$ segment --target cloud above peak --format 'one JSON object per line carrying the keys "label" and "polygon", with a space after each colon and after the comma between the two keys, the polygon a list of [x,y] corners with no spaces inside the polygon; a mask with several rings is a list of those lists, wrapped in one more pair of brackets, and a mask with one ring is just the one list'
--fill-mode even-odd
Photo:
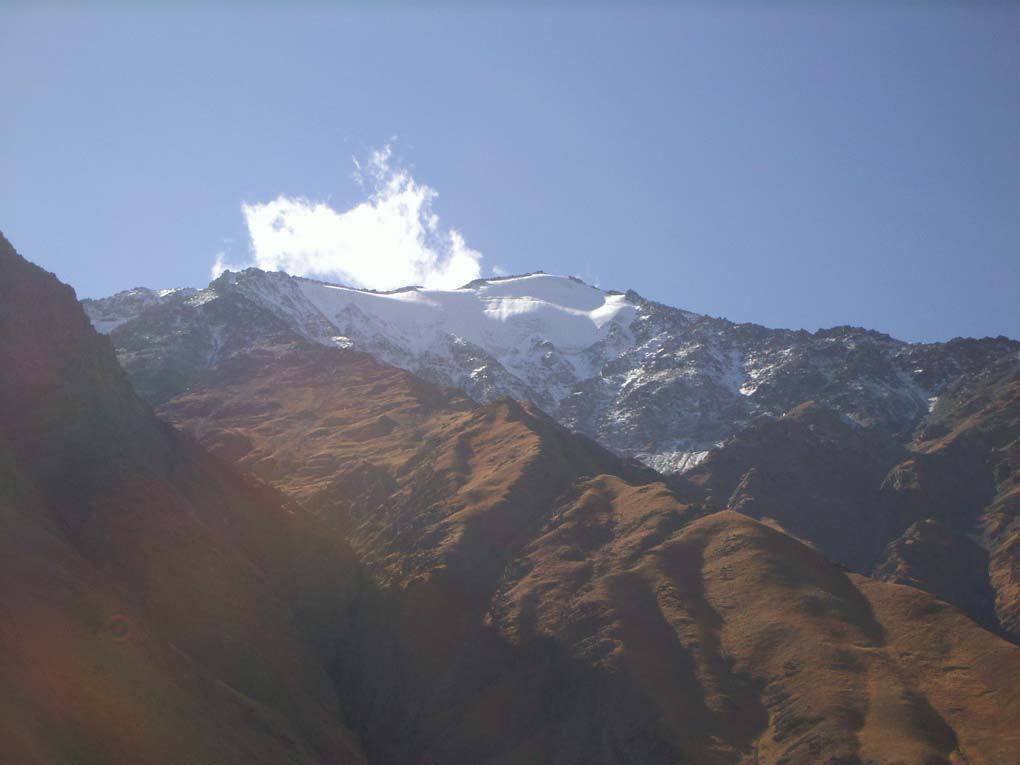
{"label": "cloud above peak", "polygon": [[[427,185],[419,183],[404,169],[393,167],[390,146],[373,152],[364,164],[355,160],[355,179],[370,192],[368,198],[350,209],[338,211],[327,203],[282,195],[268,202],[241,205],[249,233],[253,265],[262,269],[341,282],[358,287],[384,290],[419,284],[431,288],[455,288],[481,276],[481,253],[468,247],[462,235],[455,229],[443,227],[431,206],[438,193]],[[234,269],[220,253],[211,272],[214,278],[227,268]]]}

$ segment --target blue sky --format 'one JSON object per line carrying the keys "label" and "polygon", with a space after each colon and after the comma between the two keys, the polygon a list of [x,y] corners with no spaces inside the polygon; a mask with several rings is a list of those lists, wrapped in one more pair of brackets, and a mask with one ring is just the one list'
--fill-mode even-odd
{"label": "blue sky", "polygon": [[1020,4],[701,4],[556,5],[305,5],[112,5],[81,10],[65,4],[0,6],[0,228],[24,255],[54,271],[86,297],[136,286],[204,285],[214,265],[276,264],[304,270],[343,268],[351,280],[382,287],[388,278],[455,279],[472,269],[566,273],[699,312],[774,326],[815,328],[847,323],[868,326],[911,340],[938,340],[960,335],[1020,335]]}

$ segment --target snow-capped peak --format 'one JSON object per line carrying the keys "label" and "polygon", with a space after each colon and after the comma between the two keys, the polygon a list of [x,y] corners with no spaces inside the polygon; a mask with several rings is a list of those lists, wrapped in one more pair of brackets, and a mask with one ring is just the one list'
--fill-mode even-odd
{"label": "snow-capped peak", "polygon": [[[252,269],[223,275],[204,290],[167,292],[136,290],[99,301],[85,301],[96,328],[113,333],[128,373],[137,368],[153,402],[165,401],[226,356],[283,329],[328,346],[357,349],[432,380],[460,388],[480,402],[504,396],[533,401],[565,425],[592,436],[610,448],[665,470],[686,470],[720,442],[759,417],[775,417],[808,399],[829,405],[857,422],[906,433],[928,410],[930,401],[956,376],[1002,352],[1016,352],[1017,345],[1006,339],[917,346],[847,326],[811,333],[735,324],[643,300],[635,294],[604,291],[571,277],[541,273],[477,280],[452,291],[412,287],[390,292],[376,292]],[[174,365],[174,375],[161,374],[167,364]]]}
{"label": "snow-capped peak", "polygon": [[330,321],[348,322],[356,313],[368,317],[395,332],[408,343],[408,350],[418,352],[450,337],[498,351],[524,351],[536,342],[549,342],[565,353],[577,353],[604,339],[613,324],[626,328],[636,315],[636,307],[622,295],[610,294],[570,277],[533,274],[519,277],[477,281],[456,290],[442,290],[415,288],[385,293],[365,291],[304,280],[300,282],[301,292]]}
{"label": "snow-capped peak", "polygon": [[121,325],[137,317],[144,311],[173,295],[191,295],[197,291],[191,288],[180,288],[166,289],[158,291],[142,287],[122,291],[110,297],[96,300],[86,299],[81,302],[96,330],[103,333],[109,333]]}

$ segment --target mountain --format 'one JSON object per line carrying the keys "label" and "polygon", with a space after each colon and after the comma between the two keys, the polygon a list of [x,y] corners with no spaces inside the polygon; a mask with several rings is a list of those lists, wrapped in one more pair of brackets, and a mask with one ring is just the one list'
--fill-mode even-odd
{"label": "mountain", "polygon": [[967,611],[977,621],[1020,642],[1020,388],[1020,354],[1007,354],[985,367],[954,380],[904,444],[875,428],[865,428],[814,402],[805,402],[780,418],[743,429],[681,478],[692,497],[780,524],[785,530],[819,547],[827,556],[859,572],[925,589]]}
{"label": "mountain", "polygon": [[[924,519],[928,527],[922,531],[911,527],[889,552],[883,568],[893,579],[915,583],[953,602],[963,602],[963,597],[954,588],[966,587],[994,605],[995,619],[1014,640],[1020,640],[1020,357],[1007,356],[986,368],[960,378],[949,388],[931,415],[917,428],[909,457],[895,467],[883,482],[882,490],[890,506],[906,519]],[[938,556],[946,545],[946,535],[971,548],[966,559],[980,561],[958,567],[929,565],[929,556],[903,555],[904,548],[917,549],[934,548]]]}
{"label": "mountain", "polygon": [[777,419],[760,422],[737,433],[682,477],[682,481],[700,499],[747,514],[755,518],[779,523],[785,530],[814,544],[833,560],[859,572],[869,572],[885,545],[901,531],[881,500],[881,485],[889,471],[907,452],[903,446],[877,429],[862,427],[832,409],[810,401],[799,405]]}
{"label": "mountain", "polygon": [[366,762],[359,741],[344,724],[330,669],[345,609],[363,589],[361,567],[344,541],[310,517],[296,513],[283,496],[265,485],[252,482],[155,417],[149,406],[136,396],[118,364],[111,343],[92,329],[72,290],[21,257],[0,237],[0,446],[0,734],[4,762],[17,763],[351,763]]}
{"label": "mountain", "polygon": [[[457,386],[478,402],[492,401],[504,395],[532,402],[567,427],[586,434],[612,450],[668,472],[683,471],[680,483],[689,497],[774,522],[851,570],[921,587],[957,605],[982,624],[1019,639],[1016,604],[1017,514],[1010,491],[1016,471],[1005,455],[1020,431],[1008,401],[990,407],[980,421],[968,414],[975,401],[1011,392],[1008,384],[990,385],[1020,364],[1020,343],[1002,338],[908,345],[875,332],[846,327],[809,333],[733,324],[656,304],[635,294],[601,291],[575,279],[538,274],[478,281],[452,292],[413,288],[377,294],[251,269],[238,274],[227,273],[203,291],[129,294],[85,304],[97,325],[121,320],[110,335],[132,380],[152,402],[163,403],[214,374],[218,364],[271,338],[291,335],[325,347],[357,349],[440,384]],[[967,432],[939,440],[956,421]]]}
{"label": "mountain", "polygon": [[227,272],[204,289],[156,293],[139,289],[83,304],[98,329],[109,330],[122,364],[143,397],[157,406],[187,389],[221,358],[285,330],[328,347],[351,347],[437,383],[461,389],[479,403],[505,396],[532,402],[568,428],[586,434],[623,456],[633,456],[663,472],[683,471],[748,424],[778,417],[808,399],[827,405],[856,422],[905,440],[953,381],[1020,350],[1020,343],[1002,338],[930,344],[907,344],[876,332],[846,326],[815,332],[777,330],[698,315],[643,299],[634,292],[603,291],[573,278],[541,274],[479,280],[456,290],[405,289],[387,293],[358,290],[250,268],[240,273]]}
{"label": "mountain", "polygon": [[[781,529],[691,500],[687,489],[564,429],[533,405],[502,399],[484,405],[353,350],[332,348],[291,335],[230,355],[194,386],[158,410],[213,451],[269,481],[347,537],[387,592],[385,609],[365,617],[337,671],[348,689],[345,711],[375,762],[618,763],[1012,762],[1020,748],[1017,729],[1020,701],[1008,672],[1020,666],[1020,649],[978,626],[952,606],[916,589],[848,573]],[[881,466],[868,466],[862,474],[881,480]]]}
{"label": "mountain", "polygon": [[[774,412],[749,408],[715,422],[732,434],[683,476],[667,476],[568,427],[533,400],[466,393],[367,353],[325,313],[300,296],[337,288],[260,272],[229,275],[196,293],[140,293],[135,306],[87,303],[94,321],[121,321],[108,340],[91,330],[71,291],[10,251],[0,254],[0,357],[16,362],[0,367],[0,565],[6,609],[0,627],[0,730],[21,762],[100,762],[647,763],[806,765],[817,763],[1013,764],[1020,755],[1020,696],[1015,687],[1020,649],[949,602],[972,592],[945,576],[917,544],[989,574],[1009,618],[1016,486],[1013,345],[1005,340],[912,347],[853,330],[886,350],[868,350],[853,374],[830,365],[834,388],[810,401],[814,378],[786,368]],[[415,312],[399,326],[429,336],[419,301],[463,302],[460,321],[487,344],[538,331],[564,344],[586,331],[603,350],[634,341],[650,309],[635,296],[602,294],[574,281],[535,275],[438,294],[417,290],[355,298],[408,303]],[[907,399],[866,385],[912,354],[928,354],[946,380],[901,421],[891,415]],[[691,373],[712,381],[720,372],[692,349]],[[987,557],[958,542],[980,518],[988,535],[970,539]],[[159,404],[157,416],[132,392],[129,379]],[[876,564],[872,578],[829,560],[842,554],[856,569]],[[683,375],[670,354],[662,379]],[[835,363],[814,348],[809,367]],[[826,398],[841,385],[857,393]]]}

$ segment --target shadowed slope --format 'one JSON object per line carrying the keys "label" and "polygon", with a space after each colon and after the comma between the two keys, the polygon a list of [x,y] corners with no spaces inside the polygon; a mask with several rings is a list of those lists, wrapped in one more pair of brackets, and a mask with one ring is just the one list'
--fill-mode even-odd
{"label": "shadowed slope", "polygon": [[[950,389],[918,430],[912,448],[914,454],[891,471],[883,487],[889,502],[902,515],[933,519],[953,533],[978,542],[987,561],[987,571],[966,579],[973,587],[994,598],[996,615],[1002,628],[1016,640],[1020,640],[1020,356],[1010,356],[976,374],[966,376]],[[937,576],[921,577],[936,594],[945,590]],[[921,568],[914,566],[912,575],[920,575]]]}
{"label": "shadowed slope", "polygon": [[877,431],[859,427],[829,408],[808,401],[779,418],[742,431],[706,457],[705,461],[684,476],[684,481],[710,498],[715,505],[737,510],[753,517],[775,519],[789,532],[818,545],[832,559],[861,571],[868,571],[895,530],[880,501],[879,487],[885,474],[901,455],[903,449]]}
{"label": "shadowed slope", "polygon": [[1020,575],[1020,446],[1020,361],[1010,355],[974,374],[964,376],[942,396],[933,412],[921,423],[912,442],[903,447],[875,430],[862,428],[813,403],[802,404],[775,422],[761,423],[734,436],[682,478],[689,491],[714,503],[760,518],[772,518],[784,528],[855,571],[922,588],[967,611],[977,622],[1020,638]]}
{"label": "shadowed slope", "polygon": [[8,761],[29,763],[148,762],[154,763],[363,762],[356,738],[342,726],[336,696],[325,668],[342,611],[358,584],[356,563],[343,543],[286,509],[275,490],[254,485],[157,420],[130,389],[107,339],[93,332],[71,289],[17,255],[5,240],[0,240],[0,429],[0,576],[4,603],[0,618],[0,727]]}

